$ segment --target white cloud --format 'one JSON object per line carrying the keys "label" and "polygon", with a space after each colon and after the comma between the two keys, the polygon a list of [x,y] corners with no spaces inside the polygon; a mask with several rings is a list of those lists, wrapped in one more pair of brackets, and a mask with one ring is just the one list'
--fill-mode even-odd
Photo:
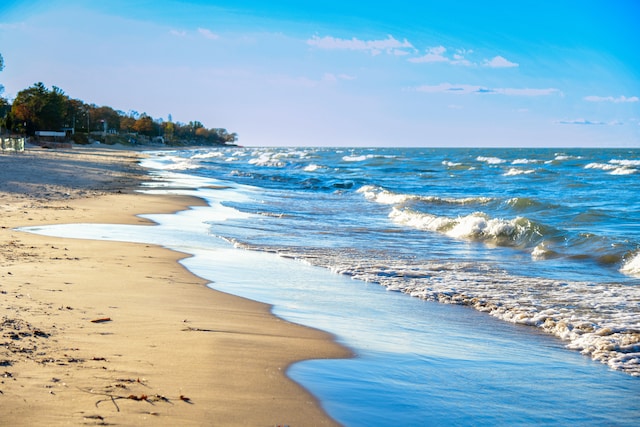
{"label": "white cloud", "polygon": [[339,79],[346,80],[355,80],[356,78],[357,77],[345,74],[339,74],[338,77]]}
{"label": "white cloud", "polygon": [[170,33],[172,35],[180,37],[185,37],[187,34],[187,32],[183,30],[182,31],[178,30],[171,30]]}
{"label": "white cloud", "polygon": [[621,96],[616,98],[612,96],[603,97],[599,96],[587,96],[583,99],[590,102],[603,102],[624,103],[639,102],[640,98],[636,96],[629,97]]}
{"label": "white cloud", "polygon": [[484,60],[483,65],[487,67],[494,68],[507,68],[518,67],[519,64],[510,61],[503,57],[498,55],[490,60]]}
{"label": "white cloud", "polygon": [[338,74],[338,75],[331,73],[325,73],[322,79],[322,81],[329,82],[336,82],[340,80],[355,80],[355,77],[345,74]]}
{"label": "white cloud", "polygon": [[211,40],[215,40],[219,39],[219,36],[211,31],[211,30],[203,28],[198,28],[198,33],[199,33],[204,37]]}
{"label": "white cloud", "polygon": [[407,61],[415,63],[423,63],[446,62],[450,62],[450,59],[444,56],[446,49],[442,46],[432,47],[427,49],[427,53],[424,55],[419,57],[411,58]]}
{"label": "white cloud", "polygon": [[406,49],[413,49],[412,44],[405,39],[401,42],[390,35],[386,39],[372,40],[361,40],[356,38],[348,39],[335,38],[330,36],[321,37],[315,36],[306,41],[308,45],[317,47],[321,49],[334,50],[343,50],[366,51],[375,56],[383,52],[389,54],[400,55],[407,54]]}
{"label": "white cloud", "polygon": [[[447,49],[442,46],[427,48],[427,53],[421,56],[411,58],[407,61],[415,63],[445,63],[469,67],[476,66],[478,65],[466,58],[466,56],[472,54],[474,50],[458,49],[453,55],[446,55]],[[485,59],[482,64],[483,66],[491,68],[505,68],[518,67],[519,64],[509,61],[501,56],[496,56],[490,60]]]}
{"label": "white cloud", "polygon": [[[338,38],[330,36],[326,36],[322,37],[314,36],[306,41],[308,45],[327,50],[342,50],[367,51],[374,56],[384,53],[400,56],[404,56],[417,53],[418,52],[412,44],[406,39],[400,41],[389,34],[386,39],[370,40],[362,40],[355,37],[348,39]],[[443,45],[428,47],[423,55],[409,57],[407,61],[414,63],[440,63],[470,67],[478,66],[479,64],[468,59],[467,56],[472,54],[474,50],[468,49],[456,49],[454,53],[449,53]],[[517,67],[520,65],[510,61],[501,56],[496,56],[491,59],[485,59],[482,63],[483,66],[491,68],[508,68]]]}
{"label": "white cloud", "polygon": [[465,55],[474,52],[471,50],[459,49],[451,56],[446,55],[447,49],[442,46],[438,46],[434,47],[427,48],[427,53],[421,56],[408,59],[409,62],[416,63],[446,63],[454,65],[469,66],[474,66],[474,63],[465,58]]}
{"label": "white cloud", "polygon": [[559,89],[551,88],[542,89],[530,88],[491,88],[474,85],[461,84],[455,85],[448,83],[443,83],[436,85],[424,85],[416,87],[415,90],[420,92],[431,93],[469,94],[500,94],[510,96],[545,96],[560,93]]}
{"label": "white cloud", "polygon": [[466,59],[462,53],[457,53],[455,54],[454,54],[452,59],[450,62],[455,65],[470,66],[468,67],[475,65],[470,61]]}

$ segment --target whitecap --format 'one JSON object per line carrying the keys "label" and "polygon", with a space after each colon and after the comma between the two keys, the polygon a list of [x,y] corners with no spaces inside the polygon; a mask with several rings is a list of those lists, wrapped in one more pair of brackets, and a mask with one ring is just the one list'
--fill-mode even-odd
{"label": "whitecap", "polygon": [[479,156],[475,159],[478,161],[485,162],[489,164],[501,164],[506,162],[506,160],[496,157]]}
{"label": "whitecap", "polygon": [[608,171],[612,175],[627,175],[636,173],[639,170],[634,168],[635,164],[630,161],[615,161],[613,160],[608,163],[590,163],[584,166],[585,169],[599,169],[604,171]]}
{"label": "whitecap", "polygon": [[436,196],[424,196],[408,194],[403,194],[395,193],[380,187],[370,185],[366,185],[357,190],[358,193],[362,193],[369,200],[382,204],[401,204],[411,200],[417,200],[429,203],[438,204],[443,204],[464,205],[476,203],[479,204],[485,204],[490,202],[494,199],[487,197],[448,198],[443,198]]}
{"label": "whitecap", "polygon": [[376,186],[366,185],[357,190],[358,193],[364,194],[365,198],[372,201],[382,204],[400,204],[405,202],[416,197],[410,195],[393,193],[389,191]]}
{"label": "whitecap", "polygon": [[634,167],[640,167],[640,160],[636,160],[616,159],[611,159],[609,163],[623,166]]}
{"label": "whitecap", "polygon": [[521,164],[540,163],[540,160],[523,158],[519,158],[521,159],[515,159],[510,163],[514,165]]}
{"label": "whitecap", "polygon": [[249,164],[258,166],[277,167],[284,167],[285,163],[279,160],[279,156],[275,155],[272,153],[264,153],[255,158],[249,159]]}
{"label": "whitecap", "polygon": [[630,259],[626,262],[620,270],[623,274],[640,277],[640,250]]}
{"label": "whitecap", "polygon": [[366,160],[367,160],[368,157],[364,155],[357,156],[353,156],[349,155],[347,156],[343,156],[342,160],[348,162],[360,162]]}
{"label": "whitecap", "polygon": [[190,158],[195,159],[201,159],[216,158],[220,158],[225,156],[224,152],[218,151],[208,151],[210,152],[198,153],[195,154]]}
{"label": "whitecap", "polygon": [[313,172],[323,168],[322,166],[315,164],[312,163],[304,167],[303,170],[307,172]]}
{"label": "whitecap", "polygon": [[612,175],[629,175],[638,172],[638,170],[633,168],[625,167],[618,167],[620,168],[616,168],[609,173]]}
{"label": "whitecap", "polygon": [[455,218],[451,218],[444,216],[438,216],[409,209],[399,209],[394,207],[389,215],[394,222],[422,230],[438,232],[457,239],[464,240],[481,241],[489,244],[512,245],[516,243],[520,237],[526,233],[531,226],[528,220],[520,217],[510,220],[490,217],[484,213],[478,212]]}
{"label": "whitecap", "polygon": [[531,254],[531,258],[536,261],[548,259],[556,257],[558,253],[550,249],[546,245],[544,241],[533,248]]}
{"label": "whitecap", "polygon": [[446,161],[442,161],[442,165],[449,167],[455,167],[463,165],[461,164],[463,163],[459,163],[448,161],[444,160]]}
{"label": "whitecap", "polygon": [[503,176],[515,176],[519,175],[535,173],[535,169],[527,169],[529,170],[514,168],[510,168],[508,172],[504,173]]}

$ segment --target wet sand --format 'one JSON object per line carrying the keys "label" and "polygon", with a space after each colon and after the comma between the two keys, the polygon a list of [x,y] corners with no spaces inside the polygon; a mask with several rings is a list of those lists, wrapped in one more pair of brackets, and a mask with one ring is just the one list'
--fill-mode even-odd
{"label": "wet sand", "polygon": [[199,199],[181,196],[160,196],[135,193],[140,183],[150,179],[137,164],[141,152],[94,147],[59,150],[28,148],[24,154],[0,154],[0,316],[0,425],[267,425],[335,425],[306,390],[287,378],[284,373],[289,364],[303,359],[349,357],[351,352],[335,343],[330,334],[287,322],[272,315],[268,305],[211,290],[204,282],[176,262],[185,255],[152,245],[53,238],[16,231],[14,227],[63,223],[104,223],[147,224],[152,232],[153,224],[134,215],[146,213],[169,213],[203,204]]}

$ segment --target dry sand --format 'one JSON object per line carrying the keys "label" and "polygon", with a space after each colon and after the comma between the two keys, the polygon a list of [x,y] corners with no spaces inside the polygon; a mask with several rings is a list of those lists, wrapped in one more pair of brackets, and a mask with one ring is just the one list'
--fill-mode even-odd
{"label": "dry sand", "polygon": [[287,322],[272,315],[267,305],[214,291],[176,262],[185,255],[149,245],[43,237],[13,230],[18,226],[60,223],[124,223],[154,226],[134,214],[173,212],[204,203],[197,198],[142,195],[133,190],[147,178],[137,164],[140,152],[90,147],[62,150],[27,149],[23,154],[0,154],[0,399],[0,425],[57,425],[290,426],[335,425],[308,392],[285,376],[285,369],[294,361],[312,358],[349,357],[351,352],[335,343],[329,334]]}

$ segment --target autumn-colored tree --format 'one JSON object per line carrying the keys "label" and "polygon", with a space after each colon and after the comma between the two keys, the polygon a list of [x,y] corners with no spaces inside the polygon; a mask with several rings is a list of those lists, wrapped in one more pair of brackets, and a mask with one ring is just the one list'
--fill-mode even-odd
{"label": "autumn-colored tree", "polygon": [[154,123],[152,118],[145,113],[140,115],[140,118],[134,123],[133,130],[143,135],[151,136],[153,135]]}
{"label": "autumn-colored tree", "polygon": [[131,116],[125,115],[120,117],[120,131],[126,132],[130,132],[134,129],[136,121],[136,119]]}
{"label": "autumn-colored tree", "polygon": [[[167,123],[160,119],[155,120],[145,113],[140,114],[132,109],[127,112],[117,111],[108,106],[98,106],[94,104],[86,104],[78,99],[70,99],[60,88],[53,86],[51,91],[40,82],[18,93],[12,105],[0,96],[0,125],[17,132],[25,132],[32,135],[36,130],[61,130],[65,128],[71,128],[78,132],[107,131],[135,132],[149,137],[164,136],[166,141],[181,144],[221,145],[236,141],[237,135],[221,128],[207,128],[199,121],[191,121],[187,123],[173,123],[170,115]],[[4,66],[4,60],[0,54],[0,72]],[[0,95],[3,88],[0,84]]]}
{"label": "autumn-colored tree", "polygon": [[90,109],[91,123],[95,124],[91,126],[93,130],[103,130],[105,127],[104,123],[106,123],[106,129],[120,129],[120,124],[121,116],[112,108],[108,106],[99,106],[92,105],[92,108]]}
{"label": "autumn-colored tree", "polygon": [[210,134],[209,130],[203,127],[200,127],[195,129],[195,135],[200,138],[207,139],[210,135]]}
{"label": "autumn-colored tree", "polygon": [[35,130],[59,130],[64,126],[67,113],[67,104],[68,98],[61,89],[54,86],[50,91],[40,82],[29,88],[19,92],[16,97],[12,105],[11,114],[16,125],[20,125],[26,122],[26,129],[29,134],[33,134]]}

